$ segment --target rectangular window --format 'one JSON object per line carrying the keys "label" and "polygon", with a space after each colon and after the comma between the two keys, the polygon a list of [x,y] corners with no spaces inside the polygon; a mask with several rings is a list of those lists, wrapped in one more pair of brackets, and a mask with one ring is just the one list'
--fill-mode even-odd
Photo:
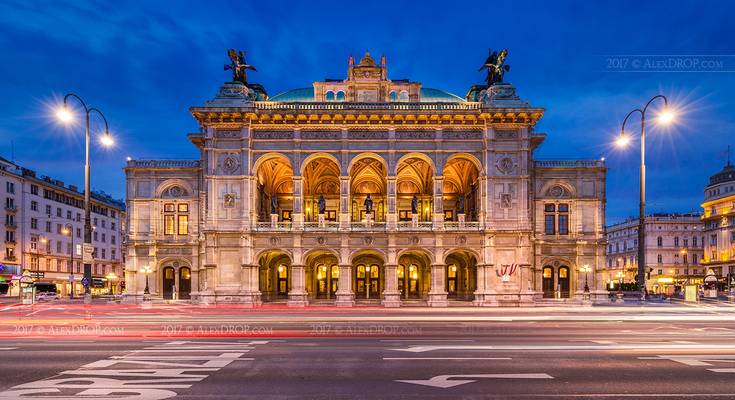
{"label": "rectangular window", "polygon": [[106,220],[103,219],[101,222],[101,224],[102,228],[106,228]]}
{"label": "rectangular window", "polygon": [[6,182],[6,187],[7,193],[13,194],[15,193],[14,188],[14,183],[12,182]]}
{"label": "rectangular window", "polygon": [[188,212],[188,203],[181,203],[179,204],[178,205],[178,212]]}
{"label": "rectangular window", "polygon": [[51,225],[52,227],[52,223],[49,221],[46,222],[46,226],[45,228],[46,232],[51,233],[52,230]]}
{"label": "rectangular window", "polygon": [[32,211],[38,211],[38,202],[34,201],[31,201],[30,206]]}
{"label": "rectangular window", "polygon": [[69,210],[67,210],[67,219],[71,220],[72,218],[72,212]]}
{"label": "rectangular window", "polygon": [[187,235],[188,233],[188,215],[178,215],[178,234],[181,235]]}
{"label": "rectangular window", "polygon": [[568,204],[558,204],[558,211],[559,212],[558,219],[558,231],[560,235],[567,235],[569,232],[569,217],[568,213],[569,211]]}
{"label": "rectangular window", "polygon": [[106,243],[106,235],[107,234],[103,233],[101,235],[101,241],[104,243]]}
{"label": "rectangular window", "polygon": [[110,229],[115,230],[116,228],[116,226],[115,222],[111,222],[110,227]]}
{"label": "rectangular window", "polygon": [[93,233],[93,237],[94,241],[98,241],[98,234],[95,230]]}
{"label": "rectangular window", "polygon": [[57,212],[56,213],[57,217],[61,218],[62,216],[62,210],[61,208],[57,208]]}
{"label": "rectangular window", "polygon": [[76,236],[77,238],[81,238],[81,228],[76,228]]}
{"label": "rectangular window", "polygon": [[50,205],[46,205],[45,210],[46,210],[46,214],[49,216],[51,216],[52,212],[52,209]]}
{"label": "rectangular window", "polygon": [[175,216],[173,215],[164,215],[164,234],[167,235],[173,235],[175,232]]}
{"label": "rectangular window", "polygon": [[56,230],[57,232],[55,233],[60,234],[62,233],[62,226],[61,224],[57,224],[56,227],[57,228]]}
{"label": "rectangular window", "polygon": [[555,232],[555,216],[552,214],[547,214],[545,217],[545,234],[549,235],[553,235]]}
{"label": "rectangular window", "polygon": [[36,185],[32,184],[30,187],[30,190],[31,194],[36,195],[38,195],[38,191],[39,187]]}
{"label": "rectangular window", "polygon": [[110,237],[110,241],[112,245],[116,244],[116,237],[115,235],[111,235]]}
{"label": "rectangular window", "polygon": [[164,204],[164,212],[173,212],[175,211],[175,207],[174,204],[170,203],[166,203],[168,204]]}
{"label": "rectangular window", "polygon": [[34,218],[31,218],[30,222],[31,226],[31,229],[38,229],[38,219]]}

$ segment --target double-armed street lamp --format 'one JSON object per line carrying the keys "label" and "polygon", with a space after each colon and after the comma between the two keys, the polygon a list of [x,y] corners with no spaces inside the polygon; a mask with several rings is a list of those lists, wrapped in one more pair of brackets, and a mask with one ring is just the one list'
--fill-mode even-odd
{"label": "double-armed street lamp", "polygon": [[[63,106],[59,108],[56,114],[57,118],[62,122],[68,124],[73,122],[74,116],[68,106],[68,100],[70,97],[78,100],[85,112],[86,124],[85,147],[85,166],[84,173],[85,177],[84,196],[84,210],[85,214],[84,225],[84,243],[82,260],[84,264],[84,276],[90,284],[92,277],[91,258],[92,248],[91,204],[90,175],[90,114],[94,112],[98,114],[104,122],[105,128],[105,132],[100,138],[100,143],[107,148],[113,145],[114,141],[109,131],[109,126],[105,116],[99,109],[92,107],[88,107],[86,103],[77,95],[72,92],[64,96]],[[89,283],[85,287],[85,295],[90,294]],[[73,293],[73,282],[72,284],[72,295]]]}
{"label": "double-armed street lamp", "polygon": [[645,184],[646,180],[645,163],[645,126],[646,114],[650,105],[657,99],[663,99],[664,106],[657,119],[660,124],[667,125],[672,123],[675,119],[675,113],[669,108],[668,99],[663,95],[656,95],[650,99],[642,109],[635,109],[628,113],[623,121],[621,131],[616,143],[617,147],[626,147],[630,144],[631,138],[626,134],[625,127],[628,120],[634,113],[639,113],[641,118],[640,133],[640,179],[639,216],[638,239],[638,258],[637,279],[638,287],[641,293],[641,300],[645,300],[645,270],[646,266],[645,259]]}

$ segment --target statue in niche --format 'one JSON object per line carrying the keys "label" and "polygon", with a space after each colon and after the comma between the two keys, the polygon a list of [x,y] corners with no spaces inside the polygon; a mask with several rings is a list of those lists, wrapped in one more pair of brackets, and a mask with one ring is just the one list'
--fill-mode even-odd
{"label": "statue in niche", "polygon": [[465,212],[465,198],[464,194],[460,194],[458,198],[458,211],[456,211],[460,214],[464,214]]}
{"label": "statue in niche", "polygon": [[326,209],[326,202],[323,195],[320,195],[318,201],[318,210],[319,214],[324,214]]}
{"label": "statue in niche", "polygon": [[486,83],[488,88],[494,84],[497,83],[503,82],[504,73],[510,70],[510,66],[503,64],[508,52],[507,49],[503,49],[499,52],[489,49],[487,58],[482,66],[478,71],[487,70]]}
{"label": "statue in niche", "polygon": [[417,214],[418,212],[418,200],[416,195],[414,195],[411,201],[411,210],[413,214]]}
{"label": "statue in niche", "polygon": [[271,214],[277,214],[278,202],[277,196],[275,195],[274,194],[271,198]]}
{"label": "statue in niche", "polygon": [[373,206],[373,202],[369,193],[367,196],[364,202],[365,210],[367,214],[371,214],[372,212]]}

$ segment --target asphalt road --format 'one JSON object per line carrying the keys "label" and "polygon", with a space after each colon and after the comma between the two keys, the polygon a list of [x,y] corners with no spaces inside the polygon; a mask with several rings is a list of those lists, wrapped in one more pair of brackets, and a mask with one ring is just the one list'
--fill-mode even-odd
{"label": "asphalt road", "polygon": [[[227,312],[159,316],[159,322],[183,327],[167,337],[118,337],[48,332],[8,337],[0,341],[0,399],[18,398],[157,399],[306,399],[585,398],[716,398],[735,399],[735,318],[729,309],[608,310],[589,311],[539,310],[514,310],[426,312],[422,310],[383,313],[379,310],[366,310],[362,318],[345,311],[324,312],[308,311],[249,314],[248,318],[235,318]],[[213,333],[237,326],[260,327],[260,331],[220,338],[187,336],[186,326],[205,327]],[[37,312],[20,323],[36,326],[53,326]],[[139,315],[120,314],[118,320],[140,319]],[[114,327],[111,311],[106,326]]]}

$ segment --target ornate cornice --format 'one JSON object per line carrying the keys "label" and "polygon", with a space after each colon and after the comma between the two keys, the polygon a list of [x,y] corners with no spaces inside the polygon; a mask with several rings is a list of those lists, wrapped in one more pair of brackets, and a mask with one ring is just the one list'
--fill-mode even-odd
{"label": "ornate cornice", "polygon": [[478,102],[452,103],[352,103],[318,102],[302,103],[250,102],[251,107],[224,108],[218,107],[196,107],[189,109],[201,125],[223,127],[240,124],[263,125],[288,125],[307,126],[311,125],[368,126],[481,126],[488,124],[508,124],[535,125],[543,115],[544,108],[489,108]]}

